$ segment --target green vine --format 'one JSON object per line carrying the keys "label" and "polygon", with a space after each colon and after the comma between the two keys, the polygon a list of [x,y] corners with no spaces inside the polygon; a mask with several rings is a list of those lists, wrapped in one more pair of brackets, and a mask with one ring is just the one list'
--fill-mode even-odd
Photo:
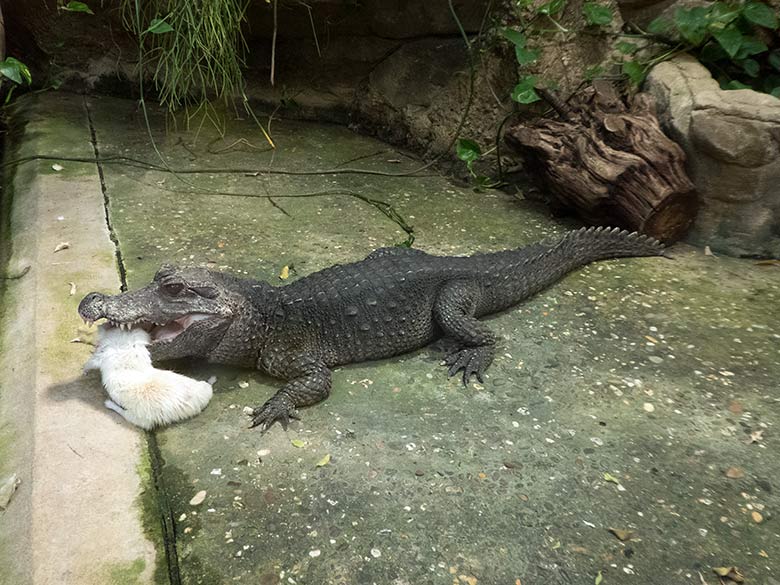
{"label": "green vine", "polygon": [[[582,4],[579,29],[567,27],[560,20],[567,6],[567,0],[551,0],[541,3],[536,0],[515,0],[514,23],[495,29],[496,37],[509,44],[514,52],[520,76],[509,97],[518,104],[527,105],[544,100],[557,111],[556,96],[548,89],[556,86],[556,82],[537,73],[541,51],[537,46],[542,37],[552,35],[591,35],[609,39],[620,57],[610,63],[593,65],[584,72],[581,85],[599,77],[618,80],[622,77],[634,87],[639,87],[653,66],[682,53],[692,54],[710,70],[723,89],[751,89],[780,97],[780,47],[771,48],[768,43],[780,28],[780,19],[776,11],[760,0],[717,1],[707,6],[685,9],[679,7],[671,18],[658,18],[650,24],[647,31],[629,23],[619,31],[614,30],[615,12],[611,6],[595,1],[587,1]],[[477,174],[473,167],[481,157],[497,149],[501,139],[497,135],[496,148],[484,152],[478,143],[465,137],[458,141],[456,154],[465,164],[478,190],[501,183]]]}
{"label": "green vine", "polygon": [[[658,18],[649,25],[648,32],[656,36],[679,39],[679,50],[692,54],[710,70],[723,89],[751,89],[780,97],[780,47],[772,49],[767,45],[772,33],[780,28],[780,20],[776,12],[765,3],[751,0],[732,2],[714,2],[708,6],[696,7],[688,9],[678,8],[672,18]],[[645,65],[643,71],[648,71]]]}
{"label": "green vine", "polygon": [[9,103],[16,88],[25,84],[29,86],[32,82],[32,76],[26,64],[13,57],[8,57],[0,62],[0,80],[7,80],[11,82],[10,88],[6,94],[4,101],[5,105]]}

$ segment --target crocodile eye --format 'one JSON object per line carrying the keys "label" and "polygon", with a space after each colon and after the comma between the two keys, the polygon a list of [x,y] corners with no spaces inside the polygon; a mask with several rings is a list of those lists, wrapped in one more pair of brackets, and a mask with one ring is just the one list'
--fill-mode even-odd
{"label": "crocodile eye", "polygon": [[218,296],[218,292],[216,288],[208,286],[194,286],[189,289],[198,295],[202,297],[210,299],[214,299]]}
{"label": "crocodile eye", "polygon": [[183,283],[177,282],[171,282],[163,285],[165,292],[173,296],[180,294],[184,288]]}

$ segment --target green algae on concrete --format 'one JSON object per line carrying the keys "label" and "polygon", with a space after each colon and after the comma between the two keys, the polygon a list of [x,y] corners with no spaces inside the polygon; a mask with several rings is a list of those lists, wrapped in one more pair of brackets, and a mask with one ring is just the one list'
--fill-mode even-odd
{"label": "green algae on concrete", "polygon": [[[656,258],[610,261],[588,267],[513,310],[487,320],[500,337],[500,349],[485,384],[462,385],[446,378],[436,346],[393,359],[336,369],[330,399],[302,412],[303,420],[285,432],[277,426],[263,436],[250,429],[243,408],[260,405],[281,383],[252,371],[185,362],[174,366],[202,380],[216,374],[215,399],[199,417],[156,433],[163,459],[162,473],[173,510],[182,582],[210,584],[227,582],[312,584],[591,583],[600,570],[606,583],[700,583],[699,572],[708,579],[714,566],[738,566],[753,583],[772,583],[780,546],[776,523],[780,404],[775,382],[780,376],[780,270],[746,261],[712,257],[682,245],[674,248],[675,261]],[[338,262],[356,260],[375,247],[403,241],[404,232],[369,205],[344,196],[293,199],[286,196],[329,189],[349,189],[387,201],[415,228],[418,247],[434,253],[467,253],[508,248],[564,231],[535,208],[498,193],[477,194],[454,186],[441,177],[385,177],[357,175],[278,176],[211,173],[177,176],[133,167],[105,165],[111,217],[132,287],[144,284],[163,261],[202,264],[280,283],[279,270],[291,265],[293,279]],[[381,152],[348,165],[391,171],[412,169],[417,163],[384,145],[337,127],[275,120],[274,136],[280,146],[273,158],[242,143],[262,143],[254,126],[237,120],[219,140],[206,128],[194,145],[191,135],[155,133],[168,162],[176,168],[310,169],[335,167],[338,163]],[[89,101],[102,153],[157,161],[131,103],[97,98]],[[608,528],[633,531],[634,538],[620,542]],[[207,497],[197,506],[189,502],[202,489]],[[739,468],[742,477],[727,477],[729,468]]]}
{"label": "green algae on concrete", "polygon": [[146,565],[145,560],[141,558],[134,561],[106,567],[107,573],[107,578],[106,582],[115,585],[140,585],[146,582],[142,578]]}
{"label": "green algae on concrete", "polygon": [[[141,522],[146,538],[153,543],[158,555],[154,569],[153,582],[158,585],[166,585],[170,583],[167,559],[166,543],[164,541],[161,516],[167,508],[166,502],[160,502],[164,495],[160,494],[155,479],[155,473],[149,447],[141,453],[136,469],[141,489],[136,499],[135,505],[141,517]],[[139,572],[143,573],[146,563],[140,559],[144,563]],[[149,439],[149,435],[147,435],[147,446]]]}

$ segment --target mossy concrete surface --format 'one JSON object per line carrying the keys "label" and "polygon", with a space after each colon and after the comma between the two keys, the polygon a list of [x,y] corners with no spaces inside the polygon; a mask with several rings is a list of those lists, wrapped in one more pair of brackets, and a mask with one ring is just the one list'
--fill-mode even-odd
{"label": "mossy concrete surface", "polygon": [[[780,271],[775,265],[708,256],[688,246],[675,246],[673,260],[650,258],[600,262],[576,273],[516,309],[487,319],[500,338],[500,350],[484,384],[462,385],[446,378],[436,346],[391,360],[340,367],[335,373],[331,398],[302,412],[303,420],[284,431],[278,425],[264,435],[249,429],[244,407],[259,406],[281,386],[279,381],[251,371],[185,361],[171,366],[200,379],[217,375],[214,400],[199,417],[158,432],[160,480],[172,518],[181,584],[483,584],[590,583],[618,584],[717,583],[712,567],[738,567],[748,583],[779,584],[780,534],[777,522],[779,478]],[[350,167],[397,173],[411,172],[420,164],[406,154],[341,127],[274,120],[270,130],[277,147],[272,153],[254,123],[228,116],[224,135],[195,119],[190,133],[151,110],[150,119],[157,147],[176,174],[139,165],[133,158],[161,166],[135,102],[89,97],[88,104],[103,163],[110,220],[119,243],[130,288],[145,284],[162,262],[200,264],[284,284],[279,276],[287,265],[291,280],[335,263],[358,260],[375,247],[402,242],[408,235],[381,211],[356,196],[385,201],[415,230],[416,246],[429,252],[463,254],[518,246],[568,229],[528,203],[499,192],[474,193],[430,172],[414,177],[355,174],[279,174]],[[112,283],[97,279],[82,289],[114,290]],[[206,494],[202,504],[189,503],[202,489]],[[111,412],[100,416],[122,426]],[[122,564],[130,574],[142,565]]]}
{"label": "mossy concrete surface", "polygon": [[[82,377],[81,368],[90,353],[89,336],[75,311],[80,297],[91,287],[119,290],[119,281],[113,247],[106,226],[101,185],[95,163],[40,160],[5,167],[3,208],[10,212],[1,235],[4,254],[2,302],[0,349],[0,480],[13,472],[21,479],[20,487],[0,517],[0,584],[40,583],[89,584],[150,582],[155,565],[155,550],[144,534],[136,498],[143,489],[135,469],[144,454],[144,436],[104,415],[99,381]],[[41,155],[89,158],[94,156],[84,98],[64,95],[19,98],[9,120],[10,134],[6,142],[5,162]],[[116,570],[128,575],[131,567],[134,581],[113,579]]]}
{"label": "mossy concrete surface", "polygon": [[[304,419],[285,432],[277,426],[264,435],[248,428],[244,408],[259,406],[280,387],[280,382],[250,371],[183,362],[176,367],[199,378],[217,375],[215,399],[201,416],[158,433],[177,542],[182,583],[414,584],[593,583],[600,572],[604,583],[716,583],[713,567],[737,567],[750,583],[779,583],[780,540],[778,525],[780,380],[780,271],[776,265],[708,256],[691,247],[676,246],[673,260],[650,258],[603,262],[578,272],[514,310],[488,319],[502,340],[499,354],[484,385],[447,380],[435,347],[395,359],[338,368],[329,400],[302,412]],[[173,131],[155,111],[150,114],[156,143],[170,168],[199,172],[179,175],[111,164],[106,166],[107,193],[131,288],[145,284],[162,262],[201,264],[285,284],[278,276],[287,265],[293,279],[335,263],[358,260],[375,247],[403,242],[407,234],[375,208],[350,195],[299,196],[324,191],[351,191],[387,202],[416,230],[416,246],[435,254],[508,249],[567,229],[527,203],[498,192],[474,193],[437,176],[394,177],[360,174],[289,175],[268,173],[354,167],[398,174],[416,169],[419,163],[385,145],[338,127],[274,120],[271,130],[278,149],[270,153],[258,128],[247,120],[228,120],[224,137],[206,122],[198,133]],[[135,104],[93,98],[90,102],[102,154],[140,158],[159,165]],[[191,506],[190,499],[205,489],[204,503]]]}

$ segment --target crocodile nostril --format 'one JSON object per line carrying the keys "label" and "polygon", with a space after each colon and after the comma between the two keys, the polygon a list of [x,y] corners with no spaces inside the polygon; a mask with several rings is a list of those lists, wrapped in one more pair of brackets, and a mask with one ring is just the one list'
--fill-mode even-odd
{"label": "crocodile nostril", "polygon": [[88,315],[102,305],[102,301],[105,299],[105,295],[97,292],[93,292],[86,295],[79,304],[79,313],[83,315]]}

